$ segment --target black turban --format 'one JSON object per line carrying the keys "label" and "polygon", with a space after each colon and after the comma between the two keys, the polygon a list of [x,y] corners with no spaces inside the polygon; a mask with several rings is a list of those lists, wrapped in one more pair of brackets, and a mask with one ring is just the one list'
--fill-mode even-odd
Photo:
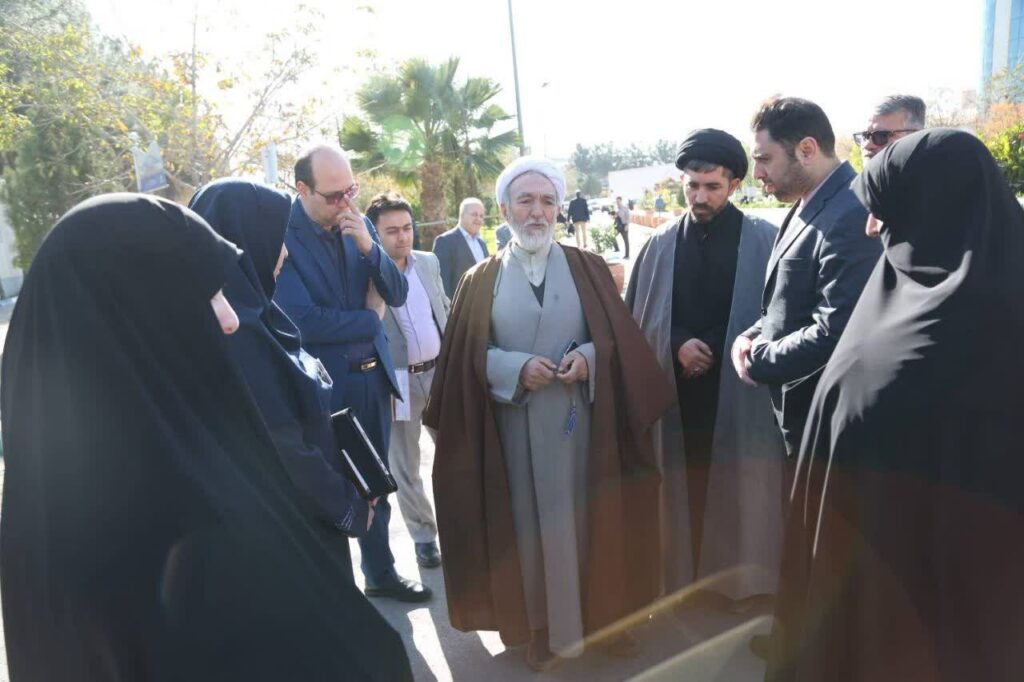
{"label": "black turban", "polygon": [[731,171],[736,178],[744,178],[747,172],[748,164],[747,155],[741,144],[735,137],[721,130],[706,128],[692,131],[681,144],[677,153],[675,164],[680,170],[684,170],[687,163],[694,160],[698,160],[723,166]]}

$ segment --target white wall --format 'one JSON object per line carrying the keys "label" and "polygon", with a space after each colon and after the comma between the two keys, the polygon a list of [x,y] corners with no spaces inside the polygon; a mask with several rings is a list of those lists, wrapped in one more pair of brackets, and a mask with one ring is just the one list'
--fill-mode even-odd
{"label": "white wall", "polygon": [[673,164],[663,164],[653,166],[609,172],[608,177],[609,197],[622,196],[624,200],[641,200],[645,190],[653,190],[655,185],[667,179],[678,179],[681,173]]}

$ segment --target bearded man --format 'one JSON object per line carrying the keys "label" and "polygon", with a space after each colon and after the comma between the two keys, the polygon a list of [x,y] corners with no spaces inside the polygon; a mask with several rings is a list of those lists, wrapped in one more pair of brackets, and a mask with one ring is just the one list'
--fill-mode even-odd
{"label": "bearded man", "polygon": [[738,140],[724,131],[709,128],[693,131],[681,144],[676,158],[690,210],[678,221],[657,231],[639,252],[625,300],[676,389],[679,407],[670,411],[656,426],[659,461],[663,469],[662,522],[665,590],[668,594],[680,590],[697,578],[715,577],[708,589],[738,601],[774,594],[781,551],[784,444],[773,418],[768,388],[744,385],[728,365],[727,342],[760,318],[761,284],[778,230],[770,223],[740,211],[728,200],[748,172],[747,154]]}
{"label": "bearded man", "polygon": [[[673,391],[618,293],[603,258],[554,243],[556,216],[566,188],[563,173],[548,160],[526,157],[513,162],[497,179],[496,198],[514,236],[508,248],[468,271],[456,295],[423,422],[438,430],[433,480],[450,618],[457,630],[498,630],[507,645],[527,643],[527,663],[544,670],[557,656],[578,656],[586,636],[649,604],[656,597],[659,583],[658,474],[650,440],[650,427],[674,401]],[[624,633],[604,643],[612,653],[630,654],[637,645]]]}

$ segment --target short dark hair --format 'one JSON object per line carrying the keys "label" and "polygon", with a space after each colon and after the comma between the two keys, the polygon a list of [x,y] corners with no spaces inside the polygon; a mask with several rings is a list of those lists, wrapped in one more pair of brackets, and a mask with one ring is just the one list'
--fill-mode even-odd
{"label": "short dark hair", "polygon": [[712,172],[718,168],[722,169],[724,177],[730,181],[734,179],[735,173],[728,167],[724,165],[699,159],[691,159],[684,165],[684,172],[688,171],[700,173],[705,173]]}
{"label": "short dark hair", "polygon": [[412,206],[400,195],[394,192],[383,192],[373,197],[364,213],[376,227],[379,216],[385,213],[393,211],[406,211],[412,217],[413,211]]}
{"label": "short dark hair", "polygon": [[751,121],[751,129],[755,132],[766,130],[772,139],[781,144],[790,156],[795,156],[794,149],[801,140],[807,137],[815,139],[819,147],[825,155],[831,157],[835,155],[835,136],[831,125],[826,115],[820,106],[808,100],[794,97],[773,97],[763,103]]}
{"label": "short dark hair", "polygon": [[301,151],[294,164],[294,180],[296,185],[301,181],[311,189],[315,189],[312,167],[312,159],[317,150],[317,147],[309,147]]}
{"label": "short dark hair", "polygon": [[884,116],[902,111],[906,112],[906,123],[908,127],[921,129],[925,127],[926,115],[926,104],[920,97],[899,94],[886,97],[875,109],[875,115]]}

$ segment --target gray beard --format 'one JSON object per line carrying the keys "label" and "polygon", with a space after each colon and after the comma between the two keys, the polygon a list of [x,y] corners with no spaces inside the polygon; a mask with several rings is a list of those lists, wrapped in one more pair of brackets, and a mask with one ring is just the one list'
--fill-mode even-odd
{"label": "gray beard", "polygon": [[555,229],[555,223],[550,224],[545,232],[537,235],[531,235],[521,226],[509,218],[508,223],[513,235],[513,239],[520,248],[529,253],[535,253],[553,240]]}

